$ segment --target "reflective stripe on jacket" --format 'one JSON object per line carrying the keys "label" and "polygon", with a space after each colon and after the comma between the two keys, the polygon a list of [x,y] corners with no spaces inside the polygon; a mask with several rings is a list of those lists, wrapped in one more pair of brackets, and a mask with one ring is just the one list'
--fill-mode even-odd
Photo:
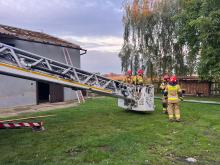
{"label": "reflective stripe on jacket", "polygon": [[170,85],[168,84],[165,89],[165,92],[169,93],[168,94],[168,102],[179,102],[179,95],[177,94],[181,93],[181,89],[179,85],[178,84],[176,85]]}
{"label": "reflective stripe on jacket", "polygon": [[134,76],[133,81],[134,84],[137,85],[142,85],[144,81],[142,76],[136,75],[138,76]]}

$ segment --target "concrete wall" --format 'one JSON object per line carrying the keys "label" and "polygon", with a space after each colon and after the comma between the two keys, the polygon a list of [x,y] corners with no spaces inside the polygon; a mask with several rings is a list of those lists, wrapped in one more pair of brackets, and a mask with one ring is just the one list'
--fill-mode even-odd
{"label": "concrete wall", "polygon": [[36,104],[36,82],[34,81],[26,80],[18,78],[11,77],[3,75],[0,75],[0,108],[11,107],[27,105],[32,105]]}
{"label": "concrete wall", "polygon": [[[36,82],[7,76],[0,75],[0,108],[3,107],[8,107],[24,105],[31,105],[36,104],[37,100],[36,99]],[[9,44],[18,48],[49,58],[60,62],[65,63],[65,59],[63,53],[63,47],[56,46],[52,45],[45,45],[45,44],[26,41],[20,40],[14,40],[1,37],[0,38],[0,42],[2,42],[6,44]],[[68,51],[72,60],[74,66],[78,68],[80,68],[80,51],[75,49],[72,49],[68,48]],[[71,100],[76,99],[76,97],[75,93],[72,89],[68,88],[64,88],[64,100],[67,101]]]}
{"label": "concrete wall", "polygon": [[[65,59],[63,53],[63,47],[52,45],[48,45],[41,43],[32,42],[21,40],[14,40],[0,37],[0,42],[2,42],[8,44],[13,45],[18,48],[34,53],[51,59],[64,63],[65,63]],[[74,66],[78,68],[80,68],[80,51],[76,49],[67,48],[71,58]]]}
{"label": "concrete wall", "polygon": [[68,101],[72,100],[77,99],[77,97],[75,91],[70,88],[66,88],[65,86],[64,91],[64,101]]}

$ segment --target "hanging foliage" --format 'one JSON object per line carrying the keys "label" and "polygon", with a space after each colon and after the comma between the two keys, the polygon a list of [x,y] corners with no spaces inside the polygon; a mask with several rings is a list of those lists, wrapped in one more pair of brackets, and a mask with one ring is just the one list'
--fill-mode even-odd
{"label": "hanging foliage", "polygon": [[[178,1],[168,0],[153,1],[151,0],[133,0],[133,2],[126,1],[124,8],[124,15],[123,19],[124,27],[124,44],[121,50],[120,54],[121,60],[127,61],[126,64],[131,63],[128,65],[122,64],[122,71],[125,71],[129,68],[134,70],[134,73],[138,68],[142,68],[145,70],[145,74],[153,76],[159,76],[168,70],[178,73],[179,75],[183,75],[187,74],[185,71],[184,57],[183,46],[177,40],[176,28],[178,26],[172,18],[174,16],[178,13],[179,5]],[[130,51],[124,51],[128,46],[129,44]]]}

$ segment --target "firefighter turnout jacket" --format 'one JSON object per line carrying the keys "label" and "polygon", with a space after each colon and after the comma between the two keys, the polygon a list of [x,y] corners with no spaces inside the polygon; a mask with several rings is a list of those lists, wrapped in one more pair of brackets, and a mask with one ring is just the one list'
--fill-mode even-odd
{"label": "firefighter turnout jacket", "polygon": [[166,87],[168,84],[168,83],[164,81],[164,82],[161,83],[160,87],[162,95],[162,101],[163,113],[167,113],[167,109],[168,103],[167,96],[164,96],[165,91]]}
{"label": "firefighter turnout jacket", "polygon": [[126,83],[131,84],[133,83],[133,77],[131,76],[126,76],[124,80],[122,80]]}
{"label": "firefighter turnout jacket", "polygon": [[177,103],[181,100],[178,98],[182,97],[182,92],[180,86],[177,84],[172,85],[174,84],[168,84],[166,87],[164,92],[165,94],[168,98],[168,103]]}
{"label": "firefighter turnout jacket", "polygon": [[137,75],[133,77],[133,83],[136,85],[143,85],[144,81],[142,76]]}
{"label": "firefighter turnout jacket", "polygon": [[169,83],[163,82],[162,82],[160,86],[161,91],[162,89],[162,94],[164,94],[165,89],[168,84]]}

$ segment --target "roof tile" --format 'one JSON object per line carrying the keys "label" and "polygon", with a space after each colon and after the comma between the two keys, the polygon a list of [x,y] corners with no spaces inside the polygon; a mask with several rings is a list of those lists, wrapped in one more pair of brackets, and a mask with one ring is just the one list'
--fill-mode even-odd
{"label": "roof tile", "polygon": [[82,48],[78,45],[64,40],[50,35],[42,32],[39,32],[28,30],[23,29],[0,24],[0,35],[2,35],[14,38],[18,38],[24,40],[32,41],[35,42],[39,42],[47,44],[59,45],[60,46],[73,48],[80,49]]}

